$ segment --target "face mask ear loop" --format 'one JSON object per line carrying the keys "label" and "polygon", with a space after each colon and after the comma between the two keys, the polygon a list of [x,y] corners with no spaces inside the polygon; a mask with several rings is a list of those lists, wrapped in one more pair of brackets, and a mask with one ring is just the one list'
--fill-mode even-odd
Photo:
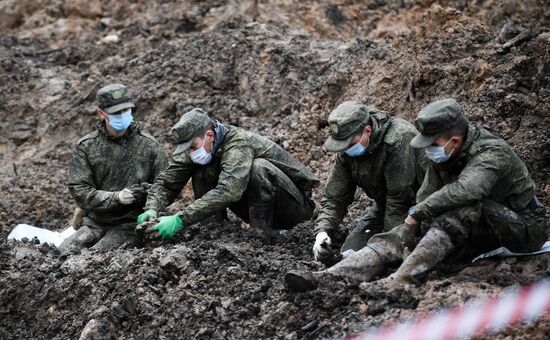
{"label": "face mask ear loop", "polygon": [[201,146],[201,148],[204,148],[206,140],[206,132],[203,138],[203,142]]}
{"label": "face mask ear loop", "polygon": [[452,139],[452,136],[450,140],[449,138],[449,140],[443,147],[443,152],[445,155],[445,156],[450,158],[453,153],[455,149],[454,147],[448,155],[445,154],[445,147],[449,144]]}
{"label": "face mask ear loop", "polygon": [[362,142],[365,135],[365,131],[363,130],[361,138],[359,142],[359,144],[363,145],[362,144]]}

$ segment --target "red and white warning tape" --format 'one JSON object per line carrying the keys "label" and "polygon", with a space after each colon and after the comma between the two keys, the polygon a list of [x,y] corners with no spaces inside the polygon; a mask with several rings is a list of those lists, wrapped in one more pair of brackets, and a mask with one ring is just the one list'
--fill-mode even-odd
{"label": "red and white warning tape", "polygon": [[526,322],[536,320],[545,314],[550,314],[550,280],[544,280],[526,287],[506,291],[496,297],[488,297],[476,300],[458,308],[441,310],[423,317],[414,319],[406,322],[368,330],[364,333],[346,338],[356,340],[403,340],[454,339],[466,339],[487,334],[495,333],[519,322]]}

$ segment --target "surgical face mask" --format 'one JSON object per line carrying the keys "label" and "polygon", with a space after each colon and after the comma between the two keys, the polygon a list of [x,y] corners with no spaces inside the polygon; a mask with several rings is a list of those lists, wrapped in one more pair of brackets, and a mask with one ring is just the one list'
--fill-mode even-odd
{"label": "surgical face mask", "polygon": [[108,123],[112,128],[118,132],[121,132],[127,129],[132,122],[133,120],[132,114],[132,110],[133,109],[129,108],[127,109],[122,111],[118,114],[108,115],[109,119]]}
{"label": "surgical face mask", "polygon": [[360,141],[349,148],[345,151],[346,154],[351,157],[358,157],[362,155],[366,152],[367,148],[361,144],[364,136],[364,131],[363,133]]}
{"label": "surgical face mask", "polygon": [[448,155],[445,154],[445,147],[450,143],[451,139],[443,146],[431,146],[427,147],[425,151],[428,158],[432,161],[436,163],[443,163],[447,161],[451,156],[455,149],[454,147]]}
{"label": "surgical face mask", "polygon": [[204,147],[206,140],[206,135],[201,146],[201,147],[189,153],[190,156],[192,161],[197,164],[204,165],[209,163],[212,159],[212,155],[211,153],[206,151]]}

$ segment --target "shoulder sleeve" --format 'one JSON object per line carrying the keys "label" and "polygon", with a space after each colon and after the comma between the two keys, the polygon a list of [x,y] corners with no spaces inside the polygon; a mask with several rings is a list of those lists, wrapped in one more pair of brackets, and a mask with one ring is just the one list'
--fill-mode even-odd
{"label": "shoulder sleeve", "polygon": [[402,223],[406,217],[408,209],[415,204],[415,185],[417,181],[416,159],[414,150],[409,143],[410,139],[403,135],[399,141],[389,146],[389,153],[384,172],[384,178],[387,186],[386,199],[386,206],[384,220],[385,230],[389,230],[394,227]]}
{"label": "shoulder sleeve", "polygon": [[497,145],[493,145],[488,147],[480,153],[474,156],[465,167],[456,180],[445,185],[438,190],[432,193],[414,207],[414,211],[413,218],[423,219],[437,216],[446,211],[469,205],[489,195],[490,192],[499,178],[506,175],[508,168],[508,164],[511,160],[509,153],[503,148]]}
{"label": "shoulder sleeve", "polygon": [[348,207],[353,200],[357,185],[351,174],[349,167],[345,162],[342,155],[339,154],[332,168],[324,189],[324,196],[321,201],[321,207],[319,215],[316,222],[315,231],[317,233],[321,231],[329,232],[337,228],[347,213]]}
{"label": "shoulder sleeve", "polygon": [[88,157],[86,143],[83,142],[93,137],[88,135],[77,144],[70,161],[68,187],[71,194],[80,208],[91,211],[100,212],[105,212],[112,211],[120,207],[120,203],[118,200],[118,192],[100,190],[96,189],[96,185]]}
{"label": "shoulder sleeve", "polygon": [[153,157],[154,161],[153,168],[152,180],[156,179],[168,166],[169,162],[169,158],[166,152],[161,145],[155,138],[148,134],[141,132],[146,138],[150,139],[150,143],[152,144]]}
{"label": "shoulder sleeve", "polygon": [[254,159],[254,153],[251,147],[244,139],[242,143],[234,142],[224,150],[221,162],[221,172],[216,186],[200,198],[196,200],[179,213],[183,220],[187,224],[192,224],[200,221],[227,207],[231,204],[240,200],[248,185],[251,170]]}
{"label": "shoulder sleeve", "polygon": [[147,199],[144,210],[153,209],[159,211],[163,210],[167,206],[172,203],[192,176],[194,166],[188,158],[184,157],[175,157],[169,162],[159,144],[159,150],[156,157],[154,169],[156,176],[154,183],[148,191]]}

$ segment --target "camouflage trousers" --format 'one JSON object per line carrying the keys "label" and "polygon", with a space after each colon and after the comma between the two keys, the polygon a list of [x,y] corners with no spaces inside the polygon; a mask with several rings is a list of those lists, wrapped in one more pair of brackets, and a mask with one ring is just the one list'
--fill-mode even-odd
{"label": "camouflage trousers", "polygon": [[85,224],[81,227],[71,236],[64,240],[64,242],[58,247],[61,249],[76,248],[80,249],[90,247],[102,251],[108,251],[116,248],[127,242],[134,245],[136,241],[136,235],[135,231],[136,223],[126,223],[120,225],[105,227],[96,226],[88,224],[88,225]]}
{"label": "camouflage trousers", "polygon": [[[300,190],[284,172],[268,161],[260,158],[253,161],[248,185],[243,195],[240,200],[229,205],[229,209],[244,221],[248,223],[250,219],[250,215],[249,211],[251,206],[264,205],[272,207],[273,211],[273,228],[280,229],[289,229],[299,223],[311,218],[315,205],[310,196],[311,194]],[[199,169],[194,174],[192,178],[193,187],[195,198],[201,197],[217,185],[218,178],[208,174],[205,170]],[[220,213],[224,215],[225,211]]]}
{"label": "camouflage trousers", "polygon": [[375,235],[368,241],[366,247],[350,255],[328,270],[344,277],[350,272],[358,278],[372,277],[381,273],[389,267],[401,265],[398,271],[405,275],[411,275],[406,272],[415,269],[415,274],[423,274],[435,266],[451,253],[465,251],[471,256],[503,246],[515,252],[532,252],[538,250],[547,239],[550,227],[550,220],[542,205],[534,203],[521,212],[515,212],[501,204],[490,200],[485,200],[475,204],[444,213],[432,219],[423,221],[416,229],[402,224],[389,231]]}

